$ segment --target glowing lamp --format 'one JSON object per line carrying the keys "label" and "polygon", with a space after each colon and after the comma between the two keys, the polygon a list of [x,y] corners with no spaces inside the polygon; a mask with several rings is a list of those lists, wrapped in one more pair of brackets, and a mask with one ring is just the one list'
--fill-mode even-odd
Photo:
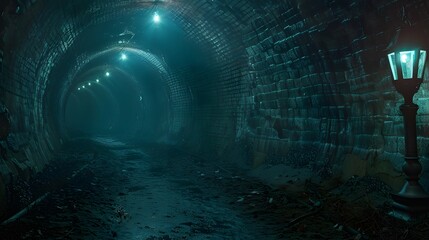
{"label": "glowing lamp", "polygon": [[427,54],[427,50],[424,36],[420,35],[424,31],[413,29],[409,26],[398,30],[395,38],[389,48],[388,58],[392,75],[392,82],[396,89],[404,98],[404,103],[399,107],[404,119],[405,145],[405,163],[402,168],[403,171],[406,176],[406,181],[401,191],[396,194],[392,194],[393,203],[391,215],[407,221],[416,219],[425,214],[429,211],[429,194],[425,192],[419,181],[422,170],[422,166],[419,160],[417,146],[417,140],[416,117],[419,106],[413,103],[413,96],[418,91],[423,80]]}

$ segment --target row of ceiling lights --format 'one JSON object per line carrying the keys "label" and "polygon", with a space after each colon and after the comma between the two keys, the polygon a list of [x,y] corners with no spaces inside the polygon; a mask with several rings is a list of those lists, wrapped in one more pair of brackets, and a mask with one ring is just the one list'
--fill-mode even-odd
{"label": "row of ceiling lights", "polygon": [[[86,88],[87,85],[88,87],[92,85],[92,82],[88,82],[87,84],[83,84],[82,86],[77,88],[78,92],[79,91]],[[109,77],[110,76],[110,72],[106,71],[105,74],[106,77]],[[97,83],[101,82],[100,81],[100,79],[98,78],[94,81]]]}
{"label": "row of ceiling lights", "polygon": [[[78,92],[79,91],[86,88],[86,86],[91,86],[92,84],[92,82],[88,82],[87,84],[82,85],[82,86],[77,88]],[[125,61],[129,58],[128,57],[125,53],[121,53],[120,58],[120,60]],[[110,76],[110,72],[106,71],[105,74],[106,77],[109,77]],[[100,81],[100,79],[98,78],[94,81],[97,83],[101,82]]]}
{"label": "row of ceiling lights", "polygon": [[[159,15],[156,11],[153,16],[153,22],[157,24],[160,23],[161,19],[160,15]],[[128,58],[127,54],[123,52],[122,52],[119,59],[122,61],[126,61]],[[81,85],[83,86],[77,88],[78,92],[79,91],[86,88],[88,85],[88,87],[92,85],[91,81],[86,84]],[[110,76],[110,72],[106,71],[105,74],[106,77],[108,77]],[[99,83],[101,81],[98,79],[96,79],[95,83]]]}

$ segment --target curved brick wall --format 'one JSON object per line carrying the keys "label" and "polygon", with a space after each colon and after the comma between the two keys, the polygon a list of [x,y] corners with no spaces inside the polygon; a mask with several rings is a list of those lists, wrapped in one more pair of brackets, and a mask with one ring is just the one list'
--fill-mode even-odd
{"label": "curved brick wall", "polygon": [[[301,0],[278,4],[266,4],[267,12],[256,17],[249,24],[244,40],[249,61],[249,68],[245,80],[249,87],[249,94],[247,98],[247,114],[244,118],[248,132],[247,137],[256,152],[267,153],[266,160],[273,162],[284,162],[300,166],[309,166],[320,172],[329,175],[342,168],[342,163],[364,164],[367,172],[381,177],[392,184],[399,181],[396,177],[403,162],[402,154],[404,150],[403,123],[398,107],[404,102],[392,85],[385,51],[401,22],[400,3],[393,1],[331,1],[327,3]],[[427,117],[429,113],[427,91],[428,83],[424,82],[414,101],[421,107],[418,113],[418,131],[419,153],[427,170],[428,144]],[[428,19],[427,4],[423,1],[408,1],[407,10],[413,24],[421,24]]]}
{"label": "curved brick wall", "polygon": [[[240,148],[246,153],[238,161],[247,161],[290,164],[299,167],[310,167],[320,175],[327,176],[340,172],[345,164],[362,164],[366,174],[378,175],[393,184],[400,174],[396,171],[402,163],[403,141],[402,118],[397,107],[403,102],[392,86],[384,51],[401,23],[398,1],[312,1],[308,0],[258,1],[235,0],[231,1],[157,1],[156,9],[165,12],[185,34],[185,38],[201,51],[204,60],[198,65],[169,65],[167,60],[165,66],[169,72],[163,76],[170,101],[169,124],[164,141],[179,145],[190,151],[204,155],[231,156],[227,153]],[[113,0],[71,1],[38,0],[19,15],[11,16],[3,37],[3,60],[0,82],[0,104],[7,106],[11,114],[13,136],[20,151],[10,154],[9,162],[1,161],[0,196],[6,193],[5,187],[17,176],[28,178],[47,164],[63,138],[57,115],[61,110],[58,103],[68,92],[76,73],[85,65],[93,54],[116,46],[117,39],[109,37],[119,32],[96,36],[89,42],[84,41],[94,26],[107,28],[114,20],[133,19],[137,16],[150,16],[154,10],[154,3],[150,1]],[[429,111],[426,81],[414,99],[421,107],[418,114],[419,151],[425,165],[428,157],[429,133],[426,129]],[[415,0],[407,4],[411,22],[421,24],[428,22],[427,2]],[[152,49],[154,57],[159,60],[163,57],[156,49]],[[144,44],[129,46],[144,49]],[[131,24],[129,31],[138,26]]]}

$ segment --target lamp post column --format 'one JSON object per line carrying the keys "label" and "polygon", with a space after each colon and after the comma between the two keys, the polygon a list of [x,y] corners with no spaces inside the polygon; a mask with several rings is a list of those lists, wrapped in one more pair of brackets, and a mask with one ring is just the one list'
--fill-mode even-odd
{"label": "lamp post column", "polygon": [[393,210],[392,215],[408,221],[417,218],[429,210],[429,203],[428,205],[429,195],[424,190],[419,181],[419,177],[423,167],[419,161],[417,147],[416,115],[419,107],[407,99],[405,104],[401,105],[400,109],[403,115],[405,135],[405,163],[402,168],[402,169],[406,176],[406,182],[401,191],[397,194],[392,194],[393,201]]}
{"label": "lamp post column", "polygon": [[421,188],[420,184],[418,182],[422,167],[419,161],[417,149],[416,119],[416,115],[419,107],[415,104],[405,104],[400,107],[404,119],[405,141],[405,160],[406,162],[403,167],[403,172],[407,175],[406,179],[408,183],[405,188],[404,186],[405,194],[410,192],[406,190],[410,188],[415,188],[415,186],[419,186]]}

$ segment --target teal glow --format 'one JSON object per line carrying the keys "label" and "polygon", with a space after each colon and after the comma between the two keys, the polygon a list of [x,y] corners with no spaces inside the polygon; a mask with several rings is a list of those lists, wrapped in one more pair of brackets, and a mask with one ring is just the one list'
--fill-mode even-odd
{"label": "teal glow", "polygon": [[420,54],[418,66],[418,72],[417,77],[419,78],[423,78],[424,68],[426,60],[426,51],[422,50],[420,50]]}
{"label": "teal glow", "polygon": [[162,20],[161,19],[157,12],[155,12],[153,18],[154,23],[158,23]]}
{"label": "teal glow", "polygon": [[405,79],[412,79],[413,77],[413,69],[415,58],[415,51],[403,51],[401,52],[400,53],[400,57],[401,67],[404,80]]}
{"label": "teal glow", "polygon": [[[388,58],[392,73],[393,77],[393,80],[397,80],[401,77],[401,79],[412,79],[416,77],[420,79],[423,78],[425,65],[426,61],[426,50],[411,50],[409,51],[401,51],[398,53],[393,52],[393,53],[388,54]],[[398,69],[402,70],[402,76],[398,76]],[[417,64],[417,75],[414,69]],[[399,53],[399,56],[395,55]],[[398,63],[398,66],[395,64]]]}
{"label": "teal glow", "polygon": [[398,77],[396,64],[395,57],[395,53],[391,53],[389,54],[388,55],[389,63],[390,65],[393,77],[394,80],[398,80]]}

